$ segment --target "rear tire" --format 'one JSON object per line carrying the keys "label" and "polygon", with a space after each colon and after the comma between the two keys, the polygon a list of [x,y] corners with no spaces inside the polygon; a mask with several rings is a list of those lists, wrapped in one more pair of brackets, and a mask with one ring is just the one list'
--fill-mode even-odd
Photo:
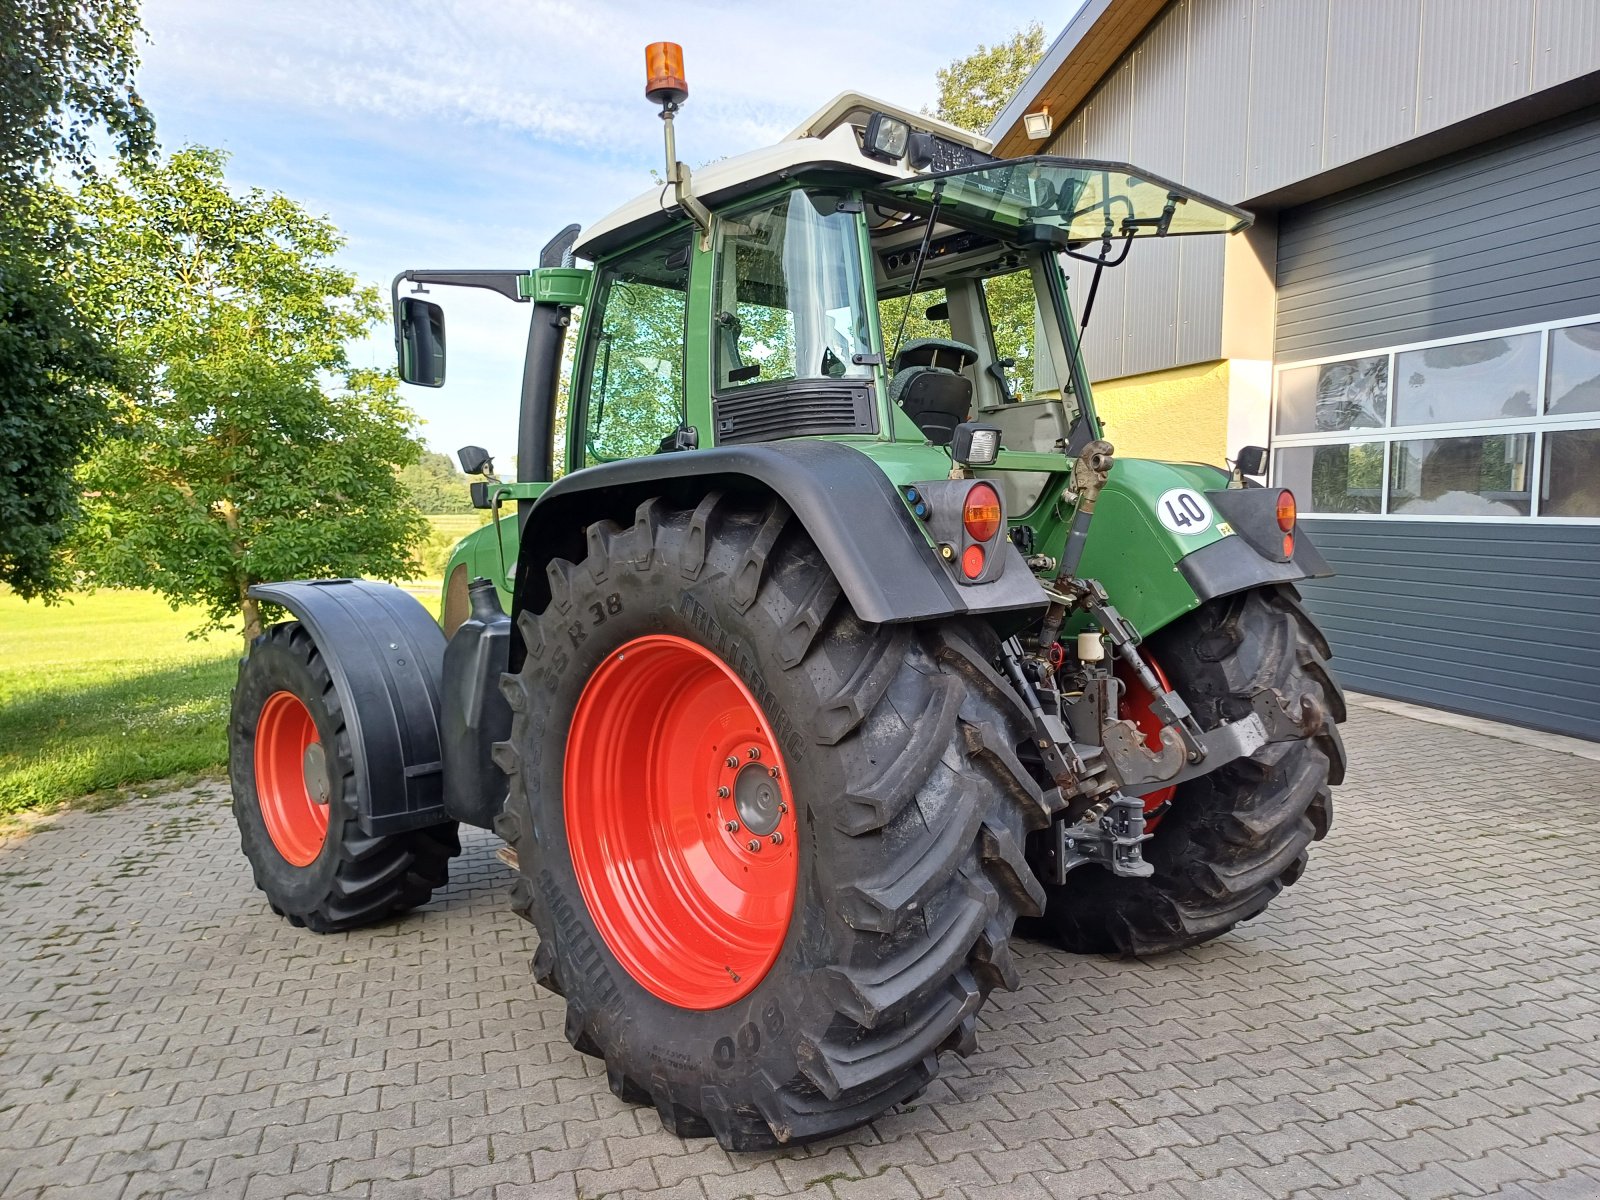
{"label": "rear tire", "polygon": [[1277,689],[1297,712],[1313,714],[1311,735],[1294,741],[1270,743],[1253,755],[1178,786],[1143,853],[1156,872],[1148,879],[1118,878],[1096,865],[1074,869],[1063,886],[1049,888],[1045,927],[1066,950],[1089,954],[1153,955],[1206,942],[1257,915],[1305,870],[1309,844],[1326,836],[1333,815],[1330,787],[1343,781],[1346,759],[1336,723],[1345,720],[1344,696],[1328,668],[1329,647],[1290,585],[1279,585],[1212,600],[1149,638],[1145,646],[1205,729],[1251,713],[1250,695],[1263,686]]}
{"label": "rear tire", "polygon": [[[357,780],[341,701],[322,654],[299,621],[272,625],[252,643],[233,692],[230,728],[230,769],[234,813],[256,886],[265,893],[273,910],[293,924],[324,934],[374,924],[427,902],[447,880],[449,859],[461,852],[455,821],[383,836],[363,834],[357,815]],[[313,788],[292,771],[296,759],[313,743],[321,771]],[[327,797],[324,805],[311,796],[312,790]]]}
{"label": "rear tire", "polygon": [[[543,612],[518,618],[528,655],[519,673],[505,678],[515,721],[498,759],[510,778],[510,802],[497,828],[519,851],[513,908],[539,928],[535,978],[567,1001],[567,1037],[578,1050],[603,1059],[616,1096],[655,1107],[665,1128],[684,1137],[713,1135],[729,1150],[754,1150],[819,1138],[853,1128],[919,1093],[936,1074],[939,1052],[974,1050],[977,1010],[991,989],[1016,985],[1008,939],[1016,914],[1041,912],[1043,895],[1022,856],[1026,833],[1044,827],[1061,801],[1032,780],[1013,751],[1027,735],[1024,713],[991,667],[994,634],[977,625],[869,626],[856,619],[820,553],[782,503],[751,511],[713,493],[692,511],[646,501],[629,529],[606,520],[587,529],[587,558],[550,564],[551,600]],[[736,674],[774,735],[794,804],[787,845],[760,854],[796,852],[791,915],[756,983],[703,976],[705,1001],[691,1005],[688,985],[660,987],[625,940],[605,934],[611,899],[593,896],[593,822],[603,821],[614,760],[590,758],[586,692],[624,657],[666,642],[694,643]],[[673,827],[706,823],[688,836],[714,849],[723,824],[713,775],[673,807]],[[650,789],[661,746],[615,745],[638,794],[638,821],[662,801]],[[660,730],[672,726],[677,694],[657,673],[637,676],[639,692],[659,696]],[[565,796],[567,780],[585,781],[585,795]]]}

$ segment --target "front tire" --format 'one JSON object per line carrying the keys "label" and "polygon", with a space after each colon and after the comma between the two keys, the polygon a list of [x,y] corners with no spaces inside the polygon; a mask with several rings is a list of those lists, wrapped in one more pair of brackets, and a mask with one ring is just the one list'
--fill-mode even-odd
{"label": "front tire", "polygon": [[1078,953],[1150,956],[1203,943],[1260,914],[1283,888],[1297,881],[1306,865],[1309,844],[1326,836],[1332,817],[1331,787],[1344,779],[1345,752],[1335,724],[1346,719],[1343,695],[1328,668],[1329,647],[1290,585],[1279,585],[1212,600],[1146,640],[1145,649],[1207,729],[1250,714],[1252,694],[1264,687],[1277,689],[1295,712],[1307,714],[1309,734],[1297,740],[1269,743],[1254,754],[1176,787],[1143,853],[1156,870],[1149,879],[1119,878],[1097,866],[1078,867],[1060,887],[1051,887],[1044,925],[1064,949]]}
{"label": "front tire", "polygon": [[383,836],[363,834],[357,815],[358,784],[341,700],[321,651],[299,621],[272,625],[252,643],[233,693],[230,726],[230,772],[235,816],[256,886],[265,893],[273,910],[294,925],[324,934],[374,924],[421,905],[447,881],[449,859],[461,852],[455,821]]}
{"label": "front tire", "polygon": [[[1041,912],[1043,897],[1022,856],[1027,831],[1045,827],[1060,798],[1034,783],[1013,752],[1027,734],[1024,714],[989,664],[994,634],[980,625],[868,626],[856,619],[821,555],[781,502],[756,511],[714,494],[690,511],[648,500],[629,529],[607,521],[589,527],[584,561],[551,563],[549,606],[518,621],[528,651],[520,672],[505,681],[515,720],[498,756],[512,783],[500,831],[519,851],[514,908],[539,928],[535,978],[567,1000],[566,1034],[578,1050],[604,1059],[611,1089],[625,1101],[653,1104],[666,1128],[682,1136],[714,1135],[729,1150],[755,1150],[827,1136],[862,1124],[921,1091],[935,1075],[940,1051],[974,1049],[977,1010],[992,987],[1016,984],[1008,941],[1016,914]],[[770,764],[786,786],[765,799],[742,785],[752,762]],[[754,817],[757,849],[740,847]]]}

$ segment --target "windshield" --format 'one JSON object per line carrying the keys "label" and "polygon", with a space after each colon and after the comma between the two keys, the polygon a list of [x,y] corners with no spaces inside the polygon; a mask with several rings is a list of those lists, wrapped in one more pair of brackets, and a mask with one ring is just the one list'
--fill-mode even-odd
{"label": "windshield", "polygon": [[872,366],[855,360],[871,355],[856,212],[840,208],[843,196],[793,191],[761,208],[721,221],[715,325],[718,390],[793,379],[871,377]]}
{"label": "windshield", "polygon": [[937,195],[944,219],[986,228],[1002,235],[1014,235],[1031,226],[1061,233],[1071,242],[1110,238],[1235,232],[1251,224],[1250,214],[1171,182],[1120,164],[1037,156],[954,172],[899,181],[885,189],[890,193],[931,204]]}

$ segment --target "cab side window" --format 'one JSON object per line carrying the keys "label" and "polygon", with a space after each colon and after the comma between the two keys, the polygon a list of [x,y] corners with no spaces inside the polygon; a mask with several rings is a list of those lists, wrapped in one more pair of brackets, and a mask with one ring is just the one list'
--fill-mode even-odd
{"label": "cab side window", "polygon": [[652,454],[682,425],[685,412],[684,369],[691,233],[685,232],[654,243],[602,267],[598,286],[599,330],[588,346],[583,459],[585,465]]}

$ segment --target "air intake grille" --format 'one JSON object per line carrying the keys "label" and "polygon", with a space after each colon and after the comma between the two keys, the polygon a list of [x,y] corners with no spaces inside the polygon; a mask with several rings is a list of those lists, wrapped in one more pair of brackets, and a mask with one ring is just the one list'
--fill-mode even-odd
{"label": "air intake grille", "polygon": [[715,399],[713,409],[717,444],[731,444],[834,434],[873,434],[878,431],[872,388],[864,383],[847,384],[830,381],[804,381],[760,386]]}

